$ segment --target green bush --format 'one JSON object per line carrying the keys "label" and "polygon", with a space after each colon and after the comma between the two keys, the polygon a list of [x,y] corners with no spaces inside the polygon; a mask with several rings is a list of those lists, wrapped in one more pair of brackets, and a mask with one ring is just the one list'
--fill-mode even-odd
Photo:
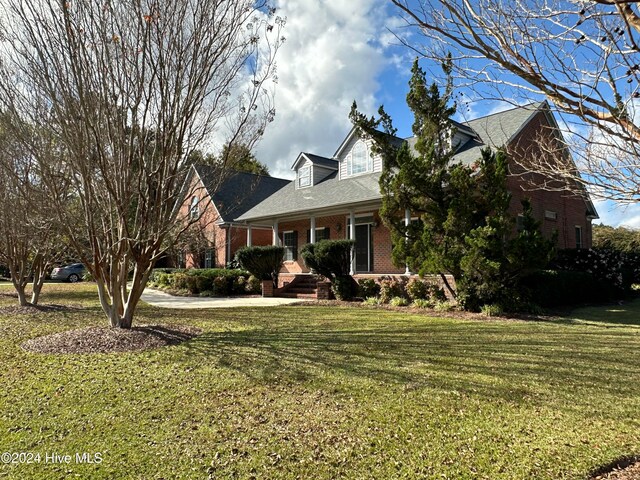
{"label": "green bush", "polygon": [[213,268],[211,269],[197,269],[179,270],[169,273],[164,272],[169,269],[162,269],[152,274],[156,284],[162,287],[169,287],[179,290],[184,290],[192,294],[198,294],[201,296],[220,296],[239,295],[253,292],[247,290],[246,285],[249,273],[243,270],[234,269],[233,270]]}
{"label": "green bush", "polygon": [[587,272],[558,270],[545,270],[534,274],[524,279],[522,283],[523,291],[530,301],[543,307],[552,307],[603,302],[614,300],[620,291],[608,282],[597,279],[593,274]]}
{"label": "green bush", "polygon": [[261,292],[261,282],[256,276],[252,275],[250,275],[248,279],[246,284],[245,291],[250,294],[260,294]]}
{"label": "green bush", "polygon": [[411,278],[408,282],[406,286],[406,292],[410,300],[414,301],[418,299],[428,299],[429,297],[430,286],[431,286],[429,282],[423,279],[417,278]]}
{"label": "green bush", "polygon": [[454,304],[448,301],[439,301],[434,304],[434,310],[440,312],[451,312],[457,310],[458,307]]}
{"label": "green bush", "polygon": [[501,305],[497,304],[486,304],[480,307],[480,309],[481,313],[488,317],[498,316],[503,314],[503,309]]}
{"label": "green bush", "polygon": [[447,297],[445,292],[443,288],[435,284],[430,284],[428,288],[428,298],[433,301],[446,301]]}
{"label": "green bush", "polygon": [[413,301],[412,306],[423,309],[429,308],[433,308],[435,304],[435,301],[426,299],[417,299]]}
{"label": "green bush", "polygon": [[407,298],[406,287],[406,280],[402,278],[386,278],[380,281],[380,298],[382,303],[389,303],[393,297],[400,297]]}
{"label": "green bush", "polygon": [[380,285],[373,279],[366,278],[364,279],[358,279],[358,296],[364,299],[378,297],[380,290]]}
{"label": "green bush", "polygon": [[398,307],[405,306],[409,305],[409,301],[406,298],[402,297],[394,297],[390,300],[389,304],[392,306]]}
{"label": "green bush", "polygon": [[363,302],[363,304],[368,305],[380,305],[381,302],[380,302],[379,298],[373,297],[367,297]]}
{"label": "green bush", "polygon": [[552,263],[553,268],[560,270],[565,270],[589,273],[598,280],[607,283],[612,287],[618,290],[618,296],[622,296],[630,292],[632,284],[640,280],[640,263],[638,255],[609,249],[597,249],[569,249],[559,251],[555,259]]}
{"label": "green bush", "polygon": [[173,288],[180,290],[187,290],[188,288],[188,284],[187,284],[189,276],[188,275],[184,273],[179,272],[172,275],[173,276],[173,280],[172,284]]}
{"label": "green bush", "polygon": [[241,267],[249,272],[261,280],[272,280],[275,286],[277,286],[278,275],[283,265],[284,254],[285,250],[282,246],[253,246],[251,247],[244,247],[238,250],[236,254],[236,259]]}
{"label": "green bush", "polygon": [[356,291],[357,287],[350,275],[351,252],[354,245],[353,240],[322,240],[317,243],[304,245],[301,250],[301,256],[306,266],[316,273],[323,276],[331,281],[331,288],[337,299],[343,300],[347,300],[351,299]]}
{"label": "green bush", "polygon": [[337,276],[332,280],[331,285],[331,289],[336,299],[341,300],[349,300],[353,297],[356,290],[357,286],[351,276],[347,275],[348,276]]}

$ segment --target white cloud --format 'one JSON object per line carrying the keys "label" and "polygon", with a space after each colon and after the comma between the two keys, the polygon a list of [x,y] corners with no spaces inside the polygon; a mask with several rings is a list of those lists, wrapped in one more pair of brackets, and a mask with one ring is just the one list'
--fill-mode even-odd
{"label": "white cloud", "polygon": [[623,226],[630,228],[640,228],[640,205],[636,204],[621,204],[608,200],[595,200],[594,204],[601,218],[593,223],[600,223],[616,227]]}
{"label": "white cloud", "polygon": [[332,0],[313,1],[280,0],[277,14],[288,18],[283,34],[287,38],[277,57],[279,81],[276,90],[276,119],[268,127],[256,151],[257,158],[268,165],[272,174],[278,176],[291,176],[290,167],[300,152],[304,151],[331,157],[351,126],[347,115],[354,99],[362,111],[373,112],[377,105],[378,77],[390,60],[386,59],[384,49],[380,42],[386,16],[381,14],[382,7],[373,0],[351,0],[347,2]]}

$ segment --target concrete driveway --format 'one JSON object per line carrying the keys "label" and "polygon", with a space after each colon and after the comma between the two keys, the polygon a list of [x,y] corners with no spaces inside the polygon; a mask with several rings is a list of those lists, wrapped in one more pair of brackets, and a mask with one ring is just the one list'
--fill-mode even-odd
{"label": "concrete driveway", "polygon": [[271,297],[267,298],[256,296],[222,297],[188,297],[174,296],[161,291],[147,288],[144,291],[141,298],[144,302],[154,306],[166,308],[185,309],[228,308],[237,307],[267,307],[297,303],[302,301],[298,299],[282,298]]}

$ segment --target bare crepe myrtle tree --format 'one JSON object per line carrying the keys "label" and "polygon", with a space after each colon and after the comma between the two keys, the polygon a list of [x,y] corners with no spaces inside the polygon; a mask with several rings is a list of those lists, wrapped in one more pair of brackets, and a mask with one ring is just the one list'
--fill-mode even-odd
{"label": "bare crepe myrtle tree", "polygon": [[[7,114],[0,114],[0,259],[8,268],[11,280],[18,296],[18,301],[21,306],[38,304],[43,284],[54,263],[62,259],[67,252],[67,244],[54,212],[50,207],[34,158],[15,134],[20,131],[16,126],[15,119]],[[32,289],[30,303],[27,299],[27,285],[32,282]]]}
{"label": "bare crepe myrtle tree", "polygon": [[[476,2],[465,0],[392,0],[406,21],[406,30],[399,29],[397,36],[404,43],[426,57],[443,60],[449,51],[453,52],[460,85],[474,88],[478,96],[517,103],[546,97],[566,121],[564,136],[551,141],[547,133],[540,138],[540,149],[548,154],[539,156],[539,161],[528,165],[543,175],[561,180],[543,188],[583,191],[586,185],[598,196],[628,202],[640,201],[640,173],[637,160],[640,153],[640,21],[636,0],[484,0]],[[575,155],[575,165],[567,154],[567,148]]]}
{"label": "bare crepe myrtle tree", "polygon": [[[54,158],[42,151],[37,152],[53,205],[60,207],[70,199],[56,191],[56,182],[69,178],[82,213],[83,227],[80,233],[60,217],[73,246],[97,284],[101,305],[113,327],[130,328],[142,293],[155,262],[197,218],[180,208],[183,200],[194,194],[185,183],[189,153],[207,140],[254,145],[275,113],[272,101],[276,75],[274,58],[284,38],[280,36],[284,23],[266,3],[246,0],[175,0],[167,3],[156,0],[35,0],[5,0],[3,6],[1,95],[9,108],[30,124],[54,132],[65,154]],[[220,169],[219,182],[224,181],[225,169]]]}

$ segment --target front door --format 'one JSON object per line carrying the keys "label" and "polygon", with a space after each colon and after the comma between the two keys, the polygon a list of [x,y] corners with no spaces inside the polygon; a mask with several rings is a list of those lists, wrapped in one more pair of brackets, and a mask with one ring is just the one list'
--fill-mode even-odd
{"label": "front door", "polygon": [[356,225],[355,242],[356,272],[367,272],[371,271],[371,256],[372,251],[371,246],[370,224],[364,224],[360,225]]}

